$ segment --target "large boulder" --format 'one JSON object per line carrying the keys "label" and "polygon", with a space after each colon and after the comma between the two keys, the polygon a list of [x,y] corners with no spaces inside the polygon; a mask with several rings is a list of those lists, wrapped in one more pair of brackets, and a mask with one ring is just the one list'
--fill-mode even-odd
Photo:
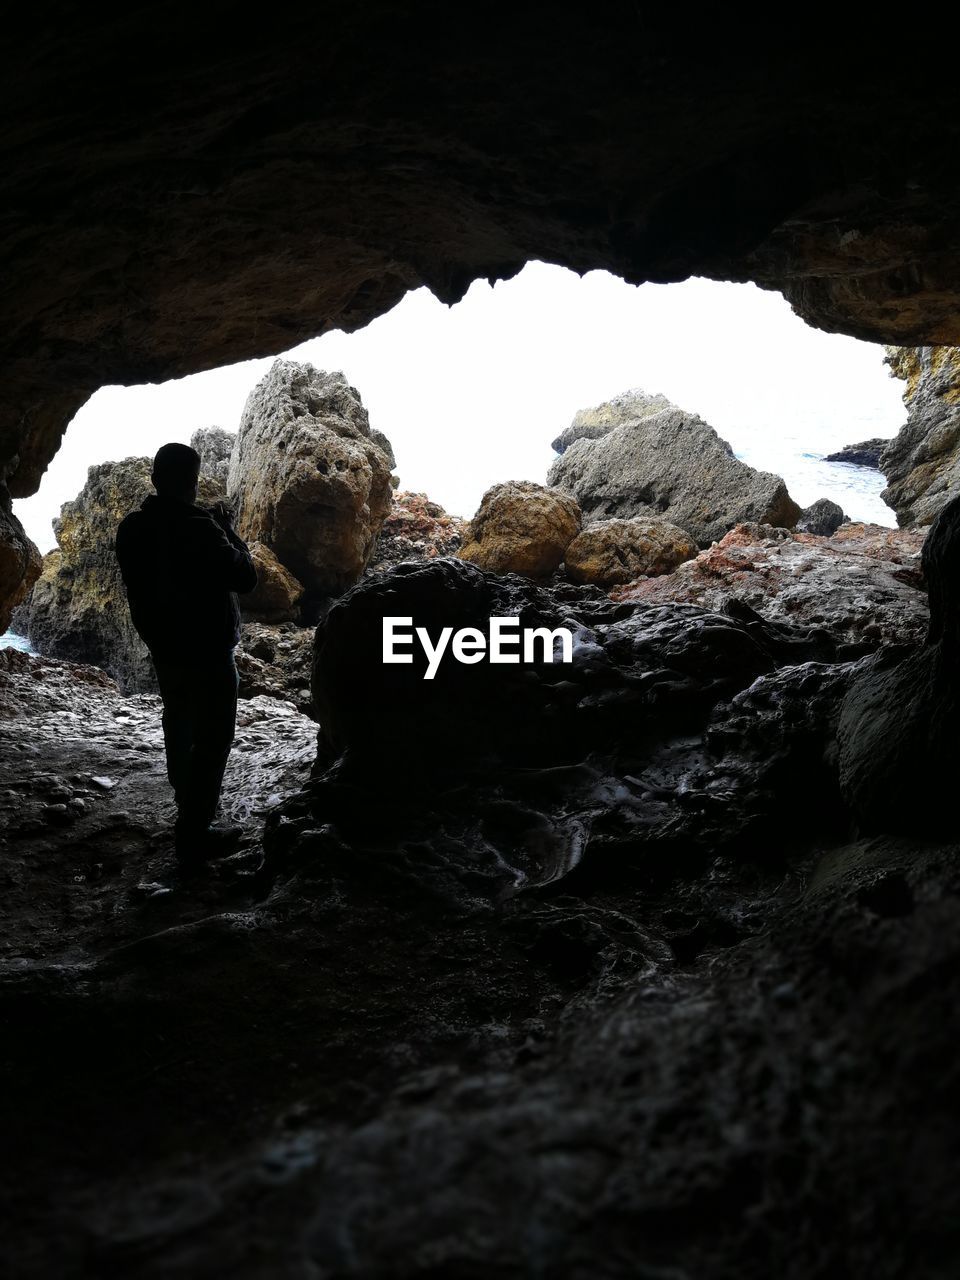
{"label": "large boulder", "polygon": [[[15,625],[42,655],[98,666],[109,673],[125,693],[151,691],[157,686],[148,651],[134,629],[114,549],[116,531],[122,517],[138,507],[153,488],[150,478],[152,458],[134,457],[89,467],[87,481],[75,499],[63,505],[53,527],[59,548],[44,557],[43,570],[28,598],[15,613]],[[205,506],[225,497],[217,477],[201,472],[199,502]]]}
{"label": "large boulder", "polygon": [[689,532],[702,547],[718,539],[737,523],[749,521],[791,528],[802,511],[790,497],[782,479],[770,473],[759,472],[737,459],[729,445],[701,418],[673,406],[631,417],[633,401],[625,398],[622,409],[625,419],[595,439],[577,438],[553,463],[548,474],[548,484],[567,490],[577,498],[586,519],[626,518],[660,515]]}
{"label": "large boulder", "polygon": [[597,522],[584,529],[567,547],[564,558],[567,574],[576,582],[609,587],[629,582],[641,577],[669,573],[679,565],[697,555],[697,546],[684,530],[659,517],[637,517],[630,520],[609,520]]}
{"label": "large boulder", "polygon": [[886,362],[895,376],[906,381],[903,397],[907,410],[907,421],[895,438],[888,443],[881,456],[881,466],[888,483],[881,497],[895,510],[900,526],[929,525],[960,488],[960,347],[887,347]]}
{"label": "large boulder", "polygon": [[843,524],[849,521],[841,506],[829,499],[821,498],[802,511],[795,525],[797,531],[822,536],[830,536]]}
{"label": "large boulder", "polygon": [[368,416],[359,395],[341,372],[324,372],[308,364],[277,360],[247,399],[229,469],[228,492],[236,507],[236,529],[247,542],[261,541],[311,594],[338,594],[358,580],[372,557],[378,533],[392,505],[391,460],[372,436]]}
{"label": "large boulder", "polygon": [[547,577],[559,567],[567,548],[581,529],[581,513],[578,503],[566,493],[527,481],[511,481],[494,485],[484,493],[480,506],[465,533],[459,557],[484,569],[502,573],[516,573],[533,578]]}
{"label": "large boulder", "polygon": [[660,393],[650,395],[637,388],[619,394],[610,400],[594,407],[578,410],[570,425],[552,441],[552,448],[560,455],[574,442],[581,439],[597,439],[625,422],[638,420],[671,407],[671,402]]}

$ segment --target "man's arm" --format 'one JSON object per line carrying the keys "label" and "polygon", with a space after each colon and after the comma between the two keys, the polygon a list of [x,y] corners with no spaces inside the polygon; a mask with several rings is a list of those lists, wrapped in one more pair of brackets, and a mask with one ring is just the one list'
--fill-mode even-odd
{"label": "man's arm", "polygon": [[219,583],[231,590],[242,594],[252,591],[257,585],[257,573],[247,545],[232,528],[228,511],[223,504],[218,503],[211,511],[211,521],[203,522],[204,532],[204,559]]}

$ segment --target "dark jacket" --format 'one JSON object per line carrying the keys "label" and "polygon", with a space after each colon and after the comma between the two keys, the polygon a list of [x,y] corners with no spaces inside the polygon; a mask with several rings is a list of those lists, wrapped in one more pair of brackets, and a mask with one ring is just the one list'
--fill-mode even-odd
{"label": "dark jacket", "polygon": [[235,592],[251,592],[257,584],[257,574],[248,548],[235,532],[224,528],[205,508],[153,494],[120,522],[116,538],[116,553],[126,590],[133,624],[151,652],[159,658],[182,659],[230,651],[240,640],[240,613]]}

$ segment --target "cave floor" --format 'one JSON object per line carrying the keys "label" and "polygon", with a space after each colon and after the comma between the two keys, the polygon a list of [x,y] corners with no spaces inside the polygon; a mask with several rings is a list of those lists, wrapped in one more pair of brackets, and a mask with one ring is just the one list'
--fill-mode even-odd
{"label": "cave floor", "polygon": [[[960,874],[956,848],[897,840],[781,839],[788,857],[706,856],[678,877],[607,852],[594,873],[494,902],[481,889],[456,899],[443,889],[441,845],[389,860],[289,807],[314,758],[316,725],[266,697],[243,704],[225,792],[224,815],[248,822],[251,836],[236,854],[186,882],[174,867],[156,698],[123,698],[94,671],[17,655],[0,686],[0,812],[3,824],[2,1057],[4,1252],[15,1276],[221,1277],[458,1276],[776,1276],[949,1274],[956,1257],[956,1191],[942,1175],[955,1155],[955,985],[960,967]],[[267,816],[293,852],[286,873],[262,884],[260,826]],[[365,803],[378,815],[396,801],[368,777]]]}

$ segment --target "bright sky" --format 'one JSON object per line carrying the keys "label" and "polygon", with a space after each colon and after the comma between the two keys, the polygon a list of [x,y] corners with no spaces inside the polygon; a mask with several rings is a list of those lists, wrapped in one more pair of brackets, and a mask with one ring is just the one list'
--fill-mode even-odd
{"label": "bright sky", "polygon": [[[289,351],[288,357],[343,372],[360,393],[372,421],[392,441],[402,488],[425,492],[453,513],[470,517],[490,484],[509,479],[544,481],[553,454],[549,443],[577,412],[633,387],[664,394],[678,405],[701,415],[753,464],[782,474],[802,504],[820,495],[790,481],[791,458],[804,450],[823,451],[875,435],[892,436],[904,420],[901,383],[888,376],[881,347],[812,329],[796,317],[781,296],[754,287],[693,279],[681,284],[631,286],[603,271],[583,276],[535,261],[509,282],[474,282],[462,302],[449,308],[423,288],[407,295],[393,310],[354,334],[330,333]],[[101,388],[76,415],[37,495],[13,506],[43,553],[55,546],[50,521],[82,487],[89,465],[133,455],[151,455],[167,440],[187,441],[196,427],[216,425],[236,431],[246,396],[273,361],[271,356],[161,384]]]}

